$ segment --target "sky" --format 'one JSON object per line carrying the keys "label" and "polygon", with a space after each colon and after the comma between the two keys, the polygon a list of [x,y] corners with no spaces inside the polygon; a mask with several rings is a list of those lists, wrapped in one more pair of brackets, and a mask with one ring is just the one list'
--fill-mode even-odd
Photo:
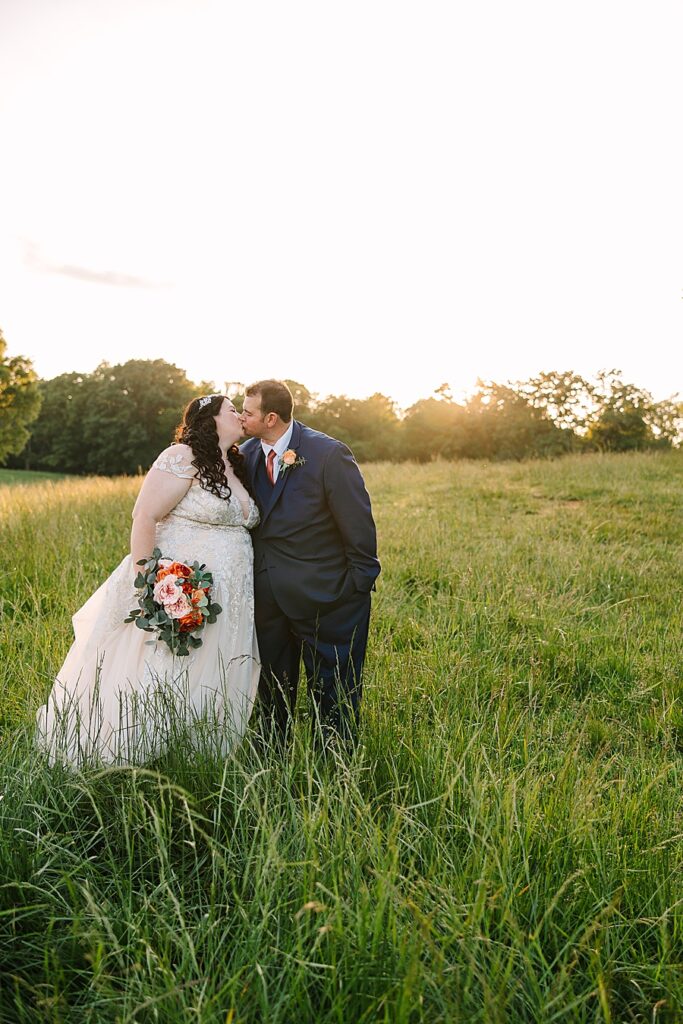
{"label": "sky", "polygon": [[0,0],[0,322],[11,354],[25,354],[43,377],[133,358],[165,358],[198,380],[247,382],[268,376],[297,380],[318,394],[390,395],[403,409],[447,381],[457,395],[469,392],[478,380],[521,380],[543,370],[570,369],[588,376],[613,367],[661,400],[683,390],[683,153],[681,130],[683,5],[677,0],[477,0],[250,0]]}

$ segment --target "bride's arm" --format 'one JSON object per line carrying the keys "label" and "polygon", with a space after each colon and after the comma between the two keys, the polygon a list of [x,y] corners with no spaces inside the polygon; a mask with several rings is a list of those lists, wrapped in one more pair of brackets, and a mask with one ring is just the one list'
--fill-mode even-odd
{"label": "bride's arm", "polygon": [[133,524],[131,534],[131,555],[135,576],[139,570],[136,562],[150,556],[155,545],[156,524],[168,514],[178,503],[188,490],[192,481],[152,467],[145,478],[133,510]]}

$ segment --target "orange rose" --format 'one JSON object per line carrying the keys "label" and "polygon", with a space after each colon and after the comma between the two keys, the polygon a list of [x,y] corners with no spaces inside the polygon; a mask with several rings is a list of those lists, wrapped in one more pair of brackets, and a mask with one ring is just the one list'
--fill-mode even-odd
{"label": "orange rose", "polygon": [[192,604],[196,605],[203,599],[205,595],[205,591],[202,589],[196,589],[192,591],[191,598]]}
{"label": "orange rose", "polygon": [[201,624],[203,620],[203,616],[199,610],[194,610],[178,620],[179,626],[181,632],[189,632]]}
{"label": "orange rose", "polygon": [[296,462],[297,458],[297,452],[291,449],[287,449],[284,453],[282,457],[282,461],[284,465],[288,466],[292,466]]}
{"label": "orange rose", "polygon": [[161,570],[170,573],[174,573],[177,577],[181,577],[185,578],[191,576],[192,572],[191,568],[184,564],[176,561],[171,563],[167,570]]}

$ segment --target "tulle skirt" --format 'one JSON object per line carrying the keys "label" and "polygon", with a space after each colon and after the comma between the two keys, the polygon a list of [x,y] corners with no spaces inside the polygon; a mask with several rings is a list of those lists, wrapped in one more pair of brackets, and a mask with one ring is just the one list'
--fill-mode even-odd
{"label": "tulle skirt", "polygon": [[[52,764],[142,764],[173,747],[191,754],[198,749],[225,756],[244,735],[256,696],[260,668],[254,623],[251,542],[245,529],[241,541],[233,529],[220,539],[232,549],[224,552],[214,539],[208,552],[227,569],[214,574],[213,599],[223,607],[216,621],[201,630],[202,645],[184,657],[174,656],[166,645],[124,619],[136,604],[130,555],[73,616],[75,638],[46,702],[37,712],[37,743]],[[201,559],[203,552],[187,552]]]}

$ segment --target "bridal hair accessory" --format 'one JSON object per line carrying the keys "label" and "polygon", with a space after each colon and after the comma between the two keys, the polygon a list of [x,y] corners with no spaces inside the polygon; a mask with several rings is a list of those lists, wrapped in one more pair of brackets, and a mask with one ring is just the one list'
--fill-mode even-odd
{"label": "bridal hair accessory", "polygon": [[200,409],[211,402],[214,397],[221,397],[216,394],[212,395],[204,396],[199,399],[199,407]]}

